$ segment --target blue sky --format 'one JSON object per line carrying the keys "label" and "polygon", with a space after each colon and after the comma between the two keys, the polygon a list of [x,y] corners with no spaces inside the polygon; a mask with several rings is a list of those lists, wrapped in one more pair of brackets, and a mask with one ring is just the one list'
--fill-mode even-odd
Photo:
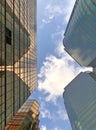
{"label": "blue sky", "polygon": [[37,0],[37,44],[38,49],[37,54],[38,63],[37,61],[38,69],[37,67],[38,75],[38,85],[37,89],[33,93],[30,98],[35,98],[40,104],[40,130],[71,130],[71,129],[67,114],[65,109],[63,97],[64,88],[80,71],[84,71],[87,69],[85,68],[81,68],[64,50],[63,44],[64,32],[74,4],[76,0]]}

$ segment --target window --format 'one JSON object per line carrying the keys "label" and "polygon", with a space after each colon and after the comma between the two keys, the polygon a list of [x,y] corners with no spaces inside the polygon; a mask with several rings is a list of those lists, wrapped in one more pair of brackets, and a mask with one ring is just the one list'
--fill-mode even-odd
{"label": "window", "polygon": [[6,30],[6,35],[5,36],[6,40],[6,44],[12,45],[11,44],[11,32],[7,27]]}

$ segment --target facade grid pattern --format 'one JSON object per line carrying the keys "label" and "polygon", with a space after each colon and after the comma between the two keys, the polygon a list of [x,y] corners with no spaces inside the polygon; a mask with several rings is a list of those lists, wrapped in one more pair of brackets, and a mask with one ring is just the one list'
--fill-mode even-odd
{"label": "facade grid pattern", "polygon": [[14,115],[15,115],[18,110],[26,100],[28,97],[34,90],[36,86],[36,66],[37,62],[36,51],[36,0],[1,0],[0,3],[0,130],[4,130],[3,129],[8,123],[12,117]]}

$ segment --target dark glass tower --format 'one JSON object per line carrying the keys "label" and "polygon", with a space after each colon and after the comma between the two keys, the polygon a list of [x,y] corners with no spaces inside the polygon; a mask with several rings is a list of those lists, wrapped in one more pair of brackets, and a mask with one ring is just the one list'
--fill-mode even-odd
{"label": "dark glass tower", "polygon": [[65,35],[63,43],[66,51],[80,64],[84,66],[96,66],[96,1],[94,0],[76,0],[76,2],[73,10],[67,27],[64,35]]}
{"label": "dark glass tower", "polygon": [[36,86],[36,64],[37,60],[36,55],[36,0],[1,0],[0,3],[0,130],[4,130],[3,129],[8,123],[13,115],[15,115],[17,111],[22,105],[26,100],[28,97],[34,90]]}
{"label": "dark glass tower", "polygon": [[69,117],[72,128],[72,130],[95,130],[96,128],[96,75],[94,73],[90,72],[91,73],[83,72],[81,73],[70,83],[69,83],[65,89],[64,93],[63,97],[64,95],[64,103]]}
{"label": "dark glass tower", "polygon": [[70,19],[65,32],[64,37],[63,43],[66,51],[77,61],[80,65],[88,67],[89,66],[93,67],[93,72],[88,73],[88,72],[81,73],[70,83],[66,86],[64,93],[64,101],[67,112],[72,126],[72,130],[96,130],[96,0],[76,0]]}

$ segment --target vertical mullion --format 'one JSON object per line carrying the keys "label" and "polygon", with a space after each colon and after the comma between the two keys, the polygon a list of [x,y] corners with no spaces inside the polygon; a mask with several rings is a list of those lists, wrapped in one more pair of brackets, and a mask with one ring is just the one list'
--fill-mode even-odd
{"label": "vertical mullion", "polygon": [[15,30],[14,21],[15,23],[14,18],[14,0],[13,1],[13,115],[15,115],[15,72],[14,74],[15,70],[15,65],[14,67],[15,59],[15,53],[14,44],[15,46],[14,41],[15,43],[14,36],[14,32]]}
{"label": "vertical mullion", "polygon": [[[26,33],[25,28],[25,0],[24,3],[24,53],[26,48],[25,45],[25,31]],[[25,52],[24,61],[24,81],[25,83],[26,79],[25,75],[26,76],[25,74],[26,70],[25,66],[26,68],[25,62],[26,54]],[[26,94],[25,88],[27,85],[25,87],[26,82],[24,85],[24,103],[25,101],[25,92]]]}
{"label": "vertical mullion", "polygon": [[[20,57],[20,0],[19,1],[19,59]],[[20,78],[19,80],[19,109],[20,107],[20,103],[21,105],[20,100],[20,89],[21,91],[20,86]],[[18,65],[19,69],[19,77],[21,73],[20,70],[20,60],[19,63],[19,67]]]}
{"label": "vertical mullion", "polygon": [[4,26],[5,34],[4,39],[5,43],[5,47],[4,50],[5,48],[5,53],[4,57],[5,61],[5,66],[4,64],[5,68],[5,85],[4,83],[5,87],[5,92],[4,90],[5,96],[5,127],[6,125],[6,95],[7,97],[6,92],[6,75],[7,77],[6,72],[6,0],[4,2],[5,13],[4,11],[4,13],[5,17],[4,15],[5,19],[4,18],[5,25]]}
{"label": "vertical mullion", "polygon": [[[27,98],[28,96],[28,52],[27,54]],[[29,36],[29,32],[28,31],[27,44],[28,42],[27,46],[27,49],[29,52],[28,47],[28,46],[29,42],[28,44],[29,39],[28,41]],[[26,19],[28,19],[28,2],[27,3],[27,10],[26,8],[27,12],[26,18],[27,17]],[[28,20],[27,21],[27,32],[28,30]]]}
{"label": "vertical mullion", "polygon": [[[2,95],[2,92],[3,88],[1,88],[5,86],[2,86],[2,74],[1,76],[1,85],[0,83],[1,90],[1,94],[0,92],[1,98],[0,96],[1,100],[0,98],[1,102],[1,105],[0,103],[1,107],[1,112],[2,110],[1,115],[1,130],[2,128],[2,113],[4,112],[2,104],[2,97],[4,93]],[[1,58],[1,70],[2,68],[2,64],[3,66],[2,59],[3,61],[2,56],[2,51],[3,51],[2,47],[2,43],[4,44],[4,41],[2,42],[2,38],[3,40],[2,36],[3,38],[2,31],[3,30],[2,27],[3,29],[2,22],[2,15],[1,16],[1,40],[0,38],[1,42],[1,54],[0,52]],[[1,14],[2,14],[2,1],[1,3],[1,12],[0,10]]]}

